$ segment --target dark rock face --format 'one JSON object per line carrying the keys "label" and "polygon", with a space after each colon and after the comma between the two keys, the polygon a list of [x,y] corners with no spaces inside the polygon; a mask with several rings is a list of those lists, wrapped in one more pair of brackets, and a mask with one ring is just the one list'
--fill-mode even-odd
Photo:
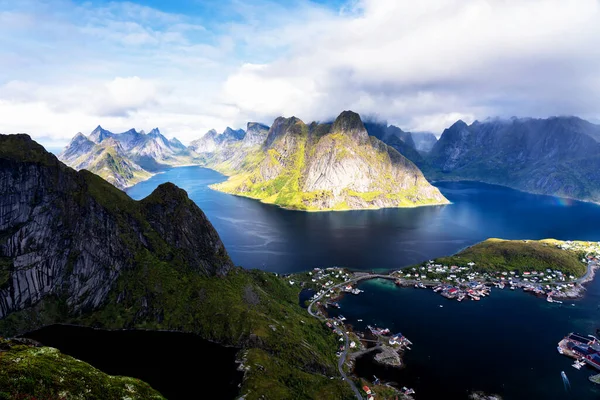
{"label": "dark rock face", "polygon": [[600,201],[600,172],[597,168],[600,164],[599,149],[600,127],[575,117],[556,117],[547,119],[526,119],[496,120],[478,122],[468,125],[462,121],[458,121],[444,132],[429,154],[428,159],[433,168],[437,169],[437,175],[433,178],[446,179],[469,179],[508,186],[527,191],[593,201]]}
{"label": "dark rock face", "polygon": [[415,143],[413,139],[412,133],[403,131],[403,130],[393,125],[388,125],[384,122],[366,122],[365,127],[369,135],[377,138],[396,150],[405,157],[411,161],[421,169],[424,165],[424,161],[420,153],[417,151]]}
{"label": "dark rock face", "polygon": [[147,249],[160,253],[163,259],[182,257],[201,272],[208,275],[225,274],[233,266],[216,232],[201,210],[187,198],[186,193],[172,185],[164,185],[143,201],[137,202],[102,179],[86,171],[77,172],[67,167],[26,135],[0,135],[0,261],[0,269],[8,278],[0,281],[0,319],[11,313],[34,305],[47,296],[57,296],[65,300],[70,310],[75,312],[97,308],[102,304],[122,271],[132,268],[136,254]]}

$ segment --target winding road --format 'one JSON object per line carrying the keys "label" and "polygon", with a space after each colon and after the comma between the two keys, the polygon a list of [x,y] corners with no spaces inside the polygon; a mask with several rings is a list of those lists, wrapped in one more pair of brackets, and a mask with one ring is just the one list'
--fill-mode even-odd
{"label": "winding road", "polygon": [[[344,381],[350,385],[358,400],[364,400],[363,397],[353,381],[347,376],[343,369],[349,347],[349,338],[344,329],[340,329],[340,327],[336,326],[335,331],[342,334],[344,336],[345,342],[344,350],[340,356],[338,362],[338,370]],[[328,319],[313,313],[312,309],[313,305],[323,297],[327,293],[331,292],[333,289],[353,283],[363,279],[370,279],[376,277],[376,276],[367,275],[356,278],[331,287],[320,296],[314,299],[309,305],[307,310],[310,315],[322,321],[333,321],[333,319]]]}

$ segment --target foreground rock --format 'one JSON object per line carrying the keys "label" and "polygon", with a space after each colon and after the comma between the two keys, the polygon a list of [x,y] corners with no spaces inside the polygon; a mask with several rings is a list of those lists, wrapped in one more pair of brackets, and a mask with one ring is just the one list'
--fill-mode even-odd
{"label": "foreground rock", "polygon": [[93,398],[142,400],[149,399],[165,399],[162,395],[140,380],[132,378],[107,375],[88,364],[61,353],[56,349],[33,344],[31,341],[15,340],[0,339],[0,399],[89,399]]}

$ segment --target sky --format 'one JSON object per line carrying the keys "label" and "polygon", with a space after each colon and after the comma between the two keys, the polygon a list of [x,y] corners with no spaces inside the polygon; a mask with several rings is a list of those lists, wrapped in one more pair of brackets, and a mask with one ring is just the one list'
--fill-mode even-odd
{"label": "sky", "polygon": [[144,1],[0,0],[0,133],[27,133],[47,147],[63,147],[77,132],[90,133],[98,124],[113,132],[158,128],[168,137],[178,137],[184,144],[203,135],[208,129],[243,128],[249,120],[270,124],[277,116],[297,116],[306,122],[333,120],[341,111],[351,109],[364,117],[383,120],[407,130],[440,133],[459,118],[468,123],[490,117],[576,115],[598,123],[600,119],[600,0],[591,0],[265,0],[150,0]]}

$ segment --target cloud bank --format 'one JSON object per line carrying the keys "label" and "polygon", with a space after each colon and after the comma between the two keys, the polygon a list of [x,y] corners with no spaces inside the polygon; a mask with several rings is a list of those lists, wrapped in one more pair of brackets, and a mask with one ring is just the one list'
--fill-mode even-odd
{"label": "cloud bank", "polygon": [[344,108],[380,118],[410,130],[439,132],[459,118],[468,122],[489,117],[575,115],[597,121],[600,116],[597,100],[600,96],[600,6],[597,0],[364,0],[327,4],[299,0],[283,5],[269,0],[210,2],[202,8],[159,10],[131,3],[77,4],[66,1],[43,1],[0,2],[0,126],[0,133],[24,132],[56,142],[65,141],[78,131],[88,131],[100,123],[110,130],[147,129],[158,125],[169,136],[176,136],[186,143],[212,128],[243,127],[248,120],[270,123],[275,117],[295,115],[305,120],[331,120]]}

